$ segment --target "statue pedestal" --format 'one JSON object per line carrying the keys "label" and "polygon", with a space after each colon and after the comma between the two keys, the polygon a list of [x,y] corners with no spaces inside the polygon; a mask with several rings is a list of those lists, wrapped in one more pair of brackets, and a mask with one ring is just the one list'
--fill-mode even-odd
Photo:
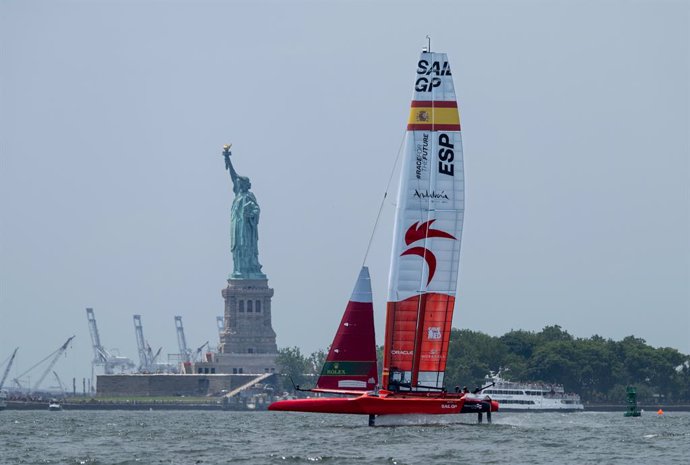
{"label": "statue pedestal", "polygon": [[274,372],[276,368],[275,359],[277,353],[276,336],[271,323],[271,300],[274,293],[273,289],[268,286],[268,279],[228,279],[228,286],[221,291],[225,302],[224,320],[225,326],[220,339],[219,351],[215,363],[217,373],[249,373],[256,374]]}

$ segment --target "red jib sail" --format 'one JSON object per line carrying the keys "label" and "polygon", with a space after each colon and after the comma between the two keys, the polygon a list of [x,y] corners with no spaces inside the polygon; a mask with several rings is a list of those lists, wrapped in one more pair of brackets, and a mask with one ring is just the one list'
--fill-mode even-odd
{"label": "red jib sail", "polygon": [[464,182],[460,122],[450,66],[445,53],[422,52],[416,71],[415,90],[409,117],[397,204],[389,284],[382,388],[394,390],[420,390],[442,387],[455,300],[464,209]]}
{"label": "red jib sail", "polygon": [[369,272],[367,267],[363,267],[360,272],[355,286],[342,318],[316,386],[317,389],[345,389],[349,391],[368,391],[374,389],[378,382],[375,339],[373,312],[372,295]]}

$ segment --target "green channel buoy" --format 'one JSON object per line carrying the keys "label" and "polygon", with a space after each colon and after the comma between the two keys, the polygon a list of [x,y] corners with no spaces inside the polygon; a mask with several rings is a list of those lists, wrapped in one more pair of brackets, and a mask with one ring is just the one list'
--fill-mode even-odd
{"label": "green channel buoy", "polygon": [[627,390],[627,410],[624,415],[626,417],[637,417],[641,416],[641,411],[637,408],[636,392],[636,388],[628,385]]}

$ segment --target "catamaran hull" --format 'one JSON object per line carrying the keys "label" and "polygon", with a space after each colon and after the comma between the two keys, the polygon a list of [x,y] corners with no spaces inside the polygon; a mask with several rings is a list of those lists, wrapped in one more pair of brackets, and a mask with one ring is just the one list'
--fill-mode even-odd
{"label": "catamaran hull", "polygon": [[491,401],[482,401],[471,399],[466,401],[462,398],[435,398],[400,396],[392,396],[382,397],[367,395],[357,397],[339,398],[315,398],[278,401],[271,404],[268,409],[275,411],[289,411],[319,413],[348,414],[375,415],[431,414],[453,414],[498,411],[498,403]]}

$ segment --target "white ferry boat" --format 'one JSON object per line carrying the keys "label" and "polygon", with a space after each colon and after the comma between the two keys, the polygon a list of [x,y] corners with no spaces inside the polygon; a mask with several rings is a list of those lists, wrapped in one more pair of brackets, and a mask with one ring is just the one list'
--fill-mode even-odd
{"label": "white ferry boat", "polygon": [[486,376],[486,384],[495,383],[481,391],[481,395],[487,395],[499,402],[500,411],[582,411],[584,408],[579,395],[572,393],[566,393],[562,385],[539,383],[528,383],[514,382],[503,379],[501,370],[497,373],[492,372]]}

